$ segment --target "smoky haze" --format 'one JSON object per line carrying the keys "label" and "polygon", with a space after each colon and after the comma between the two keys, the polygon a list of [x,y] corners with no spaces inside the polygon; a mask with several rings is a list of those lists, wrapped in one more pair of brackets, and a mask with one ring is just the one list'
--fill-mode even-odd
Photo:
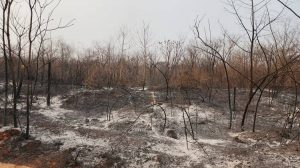
{"label": "smoky haze", "polygon": [[204,17],[211,22],[213,32],[216,33],[220,31],[220,23],[226,27],[231,29],[238,30],[237,26],[232,26],[235,21],[235,19],[230,13],[226,12],[226,5],[224,0],[141,0],[63,0],[56,12],[57,16],[65,20],[76,19],[74,27],[58,31],[55,35],[69,42],[84,45],[88,45],[94,41],[109,41],[115,38],[120,28],[125,26],[134,36],[144,23],[145,23],[150,25],[153,38],[158,40],[169,39],[175,39],[179,37],[187,38],[192,36],[192,32],[191,27],[196,17]]}

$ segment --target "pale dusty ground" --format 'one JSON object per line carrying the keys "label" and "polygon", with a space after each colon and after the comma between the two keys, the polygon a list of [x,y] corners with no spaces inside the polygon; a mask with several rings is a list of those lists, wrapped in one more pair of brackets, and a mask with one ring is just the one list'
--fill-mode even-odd
{"label": "pale dusty ground", "polygon": [[[110,122],[107,120],[106,111],[97,110],[89,111],[82,111],[74,109],[67,109],[63,108],[64,102],[72,96],[82,93],[88,92],[93,94],[102,93],[103,90],[76,90],[63,96],[57,96],[53,97],[51,107],[47,107],[45,98],[39,96],[32,113],[32,136],[44,143],[56,143],[60,145],[60,150],[75,149],[75,156],[79,151],[78,161],[82,163],[82,167],[94,167],[102,163],[108,158],[102,156],[109,153],[114,166],[119,167],[203,167],[211,168],[226,167],[230,168],[239,167],[300,167],[300,157],[299,153],[284,153],[279,151],[281,148],[281,143],[276,140],[267,141],[254,139],[250,137],[243,138],[242,134],[237,131],[229,131],[227,128],[228,122],[226,110],[205,104],[179,105],[170,108],[170,104],[163,103],[159,105],[166,111],[167,118],[166,131],[161,130],[164,124],[164,113],[158,105],[151,108],[134,107],[130,98],[125,106],[120,108],[112,109]],[[186,139],[184,128],[184,121],[191,132],[188,122],[188,118],[180,108],[184,108],[189,115],[193,124],[195,138],[193,140],[189,132]],[[150,91],[145,91],[150,97],[151,102],[145,106],[149,107],[157,102],[158,92]],[[169,138],[165,133],[168,129],[175,130],[178,136],[178,139]],[[243,143],[236,142],[233,138],[241,136]]]}

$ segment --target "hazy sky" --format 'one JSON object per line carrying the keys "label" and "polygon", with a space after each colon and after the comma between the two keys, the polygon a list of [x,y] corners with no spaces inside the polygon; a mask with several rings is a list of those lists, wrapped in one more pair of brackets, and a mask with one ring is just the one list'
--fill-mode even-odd
{"label": "hazy sky", "polygon": [[[233,32],[239,30],[236,25],[236,19],[224,9],[227,7],[224,0],[62,0],[61,4],[56,12],[56,16],[61,18],[65,21],[76,19],[74,26],[65,30],[61,30],[55,34],[68,42],[86,46],[95,41],[108,41],[115,38],[120,28],[125,26],[129,29],[131,34],[135,35],[142,26],[144,22],[150,25],[153,38],[157,40],[171,39],[175,39],[179,37],[191,37],[192,33],[191,27],[196,17],[200,17],[205,16],[206,20],[204,21],[207,23],[209,18],[213,32],[217,34],[220,29],[220,22],[227,29],[229,29]],[[300,13],[300,0],[290,0],[291,6],[293,8]]]}

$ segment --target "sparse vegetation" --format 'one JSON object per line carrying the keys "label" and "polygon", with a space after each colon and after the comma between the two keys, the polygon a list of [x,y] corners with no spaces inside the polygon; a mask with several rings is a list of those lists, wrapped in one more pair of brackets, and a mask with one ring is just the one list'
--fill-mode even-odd
{"label": "sparse vegetation", "polygon": [[287,3],[283,1],[227,0],[226,7],[241,28],[241,32],[233,34],[221,26],[222,34],[219,39],[214,36],[209,23],[205,24],[204,18],[196,19],[193,25],[194,39],[164,39],[159,42],[152,37],[151,26],[145,23],[135,36],[125,26],[120,29],[117,42],[97,43],[90,47],[78,49],[65,41],[52,38],[51,33],[77,25],[72,20],[65,23],[56,20],[54,13],[61,1],[51,0],[1,0],[1,12],[0,97],[0,167],[19,165],[25,165],[29,167],[187,167],[300,167],[300,105],[299,100],[300,78],[300,36],[298,28],[284,11],[287,11],[300,22],[298,13]]}

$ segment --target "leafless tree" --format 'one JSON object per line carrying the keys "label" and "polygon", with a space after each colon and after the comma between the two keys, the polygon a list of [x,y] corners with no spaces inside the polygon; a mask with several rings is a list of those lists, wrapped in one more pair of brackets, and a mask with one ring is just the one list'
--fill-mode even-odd
{"label": "leafless tree", "polygon": [[126,74],[125,72],[126,68],[125,66],[125,62],[127,59],[127,53],[130,48],[129,33],[126,27],[122,27],[120,30],[118,37],[118,41],[120,42],[120,53],[118,55],[118,66],[117,66],[119,70],[117,75],[118,77],[119,84],[124,84],[126,78]]}
{"label": "leafless tree", "polygon": [[[250,77],[248,78],[250,83],[249,92],[249,98],[244,111],[242,120],[241,125],[241,129],[244,130],[244,126],[248,108],[253,98],[256,93],[256,91],[261,89],[260,86],[264,85],[264,83],[270,81],[266,79],[273,73],[267,75],[267,78],[262,78],[266,80],[264,80],[257,82],[259,78],[254,76],[254,66],[256,54],[255,47],[259,42],[259,38],[260,38],[262,33],[264,33],[265,29],[271,24],[278,20],[279,17],[282,13],[283,9],[280,11],[273,17],[267,14],[268,12],[268,7],[269,1],[264,1],[256,2],[252,0],[248,3],[249,2],[242,2],[238,0],[231,0],[227,1],[232,9],[233,14],[237,19],[248,40],[246,47],[249,46],[248,48],[243,47],[237,40],[233,40],[228,34],[227,36],[239,49],[249,55],[249,69]],[[250,23],[247,23],[248,20],[244,18],[239,10],[240,7],[244,7],[245,9],[249,9]],[[271,77],[272,81],[274,79]],[[254,88],[259,86],[259,88]]]}
{"label": "leafless tree", "polygon": [[[3,40],[4,53],[4,57],[5,57],[7,62],[8,62],[10,74],[12,82],[13,96],[13,115],[14,127],[16,127],[18,126],[17,119],[17,91],[16,84],[14,60],[13,53],[13,49],[11,39],[11,16],[12,6],[14,2],[13,0],[8,0],[7,2],[6,0],[3,10],[3,14],[7,16],[5,17],[3,17],[3,29],[4,33]],[[5,12],[6,10],[6,14]]]}
{"label": "leafless tree", "polygon": [[9,3],[9,1],[7,0],[1,0],[2,18],[2,48],[4,60],[5,68],[4,66],[5,76],[5,96],[4,105],[3,122],[4,126],[8,125],[7,124],[7,112],[8,94],[8,56],[6,48],[6,41],[5,37],[6,29],[5,24],[6,26],[6,14]]}
{"label": "leafless tree", "polygon": [[230,116],[229,125],[230,130],[232,127],[232,122],[233,118],[231,98],[231,87],[228,69],[228,62],[226,59],[231,56],[233,50],[235,46],[235,44],[229,41],[228,43],[225,37],[226,37],[225,34],[223,40],[218,43],[214,43],[205,41],[203,37],[201,35],[199,26],[201,22],[201,20],[196,22],[194,26],[196,38],[203,44],[205,48],[203,48],[200,46],[195,46],[199,49],[203,51],[220,60],[221,61],[224,68],[226,77],[227,85],[228,106]]}
{"label": "leafless tree", "polygon": [[[27,46],[26,53],[27,51],[26,58],[26,62],[24,58],[23,64],[26,70],[27,77],[26,98],[26,138],[29,138],[30,118],[30,112],[33,92],[33,88],[32,81],[33,72],[32,62],[35,56],[39,56],[39,52],[41,47],[38,47],[37,54],[34,54],[34,46],[36,42],[42,46],[43,41],[37,41],[38,37],[45,37],[45,34],[50,32],[56,30],[64,28],[71,26],[73,21],[63,25],[59,22],[54,28],[49,26],[53,21],[53,14],[55,10],[60,3],[60,1],[56,2],[57,1],[49,1],[33,0],[29,0],[26,2],[29,15],[28,25],[27,23],[25,26],[28,29],[27,34]],[[49,9],[48,13],[45,9]],[[54,4],[54,7],[50,6]]]}
{"label": "leafless tree", "polygon": [[174,41],[168,40],[166,41],[158,43],[160,44],[160,49],[162,56],[162,61],[157,63],[154,63],[152,60],[152,65],[156,68],[163,77],[165,81],[166,87],[166,100],[170,99],[169,98],[170,90],[170,81],[172,77],[175,72],[177,67],[181,60],[184,54],[184,42],[182,41]]}
{"label": "leafless tree", "polygon": [[149,48],[150,48],[151,39],[150,30],[150,26],[144,23],[142,29],[140,33],[138,33],[138,37],[139,45],[141,49],[142,52],[141,53],[143,61],[143,75],[142,84],[143,90],[145,89],[147,77],[148,62],[150,54]]}
{"label": "leafless tree", "polygon": [[277,1],[290,11],[297,17],[300,19],[300,15],[288,5],[286,4],[288,3],[285,3],[281,0],[277,0]]}

